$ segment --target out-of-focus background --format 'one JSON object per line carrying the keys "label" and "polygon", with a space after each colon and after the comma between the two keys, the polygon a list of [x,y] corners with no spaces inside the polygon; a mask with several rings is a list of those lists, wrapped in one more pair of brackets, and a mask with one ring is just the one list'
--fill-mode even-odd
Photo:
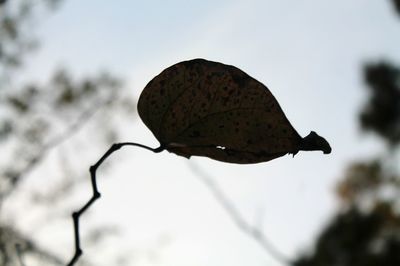
{"label": "out-of-focus background", "polygon": [[92,195],[88,169],[114,142],[131,141],[157,147],[158,142],[137,116],[136,102],[145,85],[165,68],[180,61],[196,58],[204,58],[237,66],[269,87],[294,127],[303,137],[313,130],[327,139],[333,148],[332,154],[324,155],[319,152],[301,152],[294,158],[286,156],[270,162],[252,165],[234,165],[203,158],[186,159],[166,152],[156,154],[137,148],[127,147],[113,154],[98,170],[99,188],[103,196],[80,220],[84,254],[76,265],[169,265],[174,266],[269,265],[273,266],[400,265],[400,183],[399,170],[400,111],[400,0],[311,1],[267,0],[233,1],[154,1],[2,0],[0,7],[0,265],[65,265],[74,253],[71,212],[81,206]]}

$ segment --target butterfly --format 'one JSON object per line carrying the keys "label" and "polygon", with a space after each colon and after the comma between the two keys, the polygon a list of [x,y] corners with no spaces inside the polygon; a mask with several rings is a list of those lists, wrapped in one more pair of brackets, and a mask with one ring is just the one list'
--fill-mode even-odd
{"label": "butterfly", "polygon": [[138,113],[145,125],[149,128],[160,143],[160,148],[187,158],[194,156],[203,156],[223,162],[246,164],[265,162],[289,154],[296,154],[300,151],[308,151],[319,150],[326,154],[331,153],[331,147],[325,139],[313,131],[305,137],[301,137],[292,126],[275,98],[267,87],[238,68],[234,66],[202,59],[193,59],[175,64],[167,68],[149,82],[142,91],[138,103]]}

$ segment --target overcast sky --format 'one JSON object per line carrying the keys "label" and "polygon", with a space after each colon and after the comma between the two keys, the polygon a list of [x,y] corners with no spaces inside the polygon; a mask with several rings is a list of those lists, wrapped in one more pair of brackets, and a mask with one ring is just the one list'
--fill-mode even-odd
{"label": "overcast sky", "polygon": [[[105,261],[118,254],[115,250],[148,249],[163,243],[156,256],[137,259],[135,265],[207,266],[280,265],[238,229],[188,165],[192,162],[213,178],[234,203],[248,222],[258,224],[275,246],[290,258],[311,246],[315,237],[337,208],[333,188],[350,161],[371,157],[382,148],[374,137],[361,134],[357,124],[357,114],[366,98],[365,85],[362,78],[362,63],[387,58],[400,63],[400,20],[394,14],[389,1],[359,0],[320,0],[182,1],[124,1],[66,0],[57,13],[42,19],[38,25],[41,48],[27,66],[26,79],[45,79],[55,67],[62,65],[69,67],[77,76],[106,69],[124,78],[130,94],[137,99],[145,84],[165,68],[180,61],[195,58],[202,58],[234,65],[268,86],[294,127],[303,137],[313,130],[329,141],[333,150],[331,155],[324,155],[320,152],[301,152],[294,158],[287,156],[270,162],[253,165],[233,165],[200,158],[185,159],[168,153],[152,154],[144,150],[126,148],[112,157],[113,167],[107,171],[108,178],[100,181],[103,197],[82,224],[118,224],[123,232],[113,243],[122,245],[109,247],[109,253],[95,254],[88,248],[86,254]],[[122,134],[129,140],[157,147],[157,141],[136,115]],[[70,230],[69,219],[64,225]],[[73,245],[71,240],[65,245]]]}

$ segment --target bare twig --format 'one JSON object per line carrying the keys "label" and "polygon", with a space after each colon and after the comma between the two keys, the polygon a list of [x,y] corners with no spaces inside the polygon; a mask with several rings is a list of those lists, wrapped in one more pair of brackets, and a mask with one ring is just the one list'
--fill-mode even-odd
{"label": "bare twig", "polygon": [[285,255],[277,249],[265,235],[260,228],[255,227],[249,224],[236,208],[233,203],[218,185],[214,182],[210,176],[206,173],[198,166],[192,162],[189,162],[189,167],[194,173],[197,178],[208,188],[216,200],[225,210],[230,217],[241,231],[246,234],[258,243],[266,252],[283,265],[291,265],[291,260]]}
{"label": "bare twig", "polygon": [[118,150],[124,146],[134,146],[146,149],[151,151],[155,153],[158,153],[164,150],[163,146],[156,148],[152,148],[141,144],[129,142],[125,142],[123,143],[116,143],[112,145],[96,163],[89,168],[93,193],[92,197],[88,200],[86,204],[84,205],[77,211],[72,214],[73,222],[74,226],[75,246],[75,251],[74,255],[71,260],[66,266],[71,266],[75,264],[75,263],[79,258],[82,254],[82,251],[80,243],[79,218],[100,196],[100,192],[98,191],[96,177],[96,172],[99,166],[114,152]]}

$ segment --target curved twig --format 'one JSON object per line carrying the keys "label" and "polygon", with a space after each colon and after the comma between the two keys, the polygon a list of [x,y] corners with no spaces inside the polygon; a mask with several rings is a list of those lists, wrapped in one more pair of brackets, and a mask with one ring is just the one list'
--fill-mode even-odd
{"label": "curved twig", "polygon": [[99,166],[114,152],[118,150],[124,146],[134,146],[146,149],[151,151],[155,153],[158,153],[164,150],[163,145],[157,148],[153,148],[137,143],[127,142],[122,143],[116,143],[112,145],[96,163],[89,168],[93,193],[92,197],[88,200],[86,204],[84,205],[77,211],[72,213],[73,222],[74,226],[75,246],[75,251],[74,255],[70,261],[66,266],[71,266],[75,264],[75,263],[79,258],[82,254],[82,251],[80,243],[79,220],[80,216],[101,196],[100,192],[98,191],[96,179],[96,172]]}

